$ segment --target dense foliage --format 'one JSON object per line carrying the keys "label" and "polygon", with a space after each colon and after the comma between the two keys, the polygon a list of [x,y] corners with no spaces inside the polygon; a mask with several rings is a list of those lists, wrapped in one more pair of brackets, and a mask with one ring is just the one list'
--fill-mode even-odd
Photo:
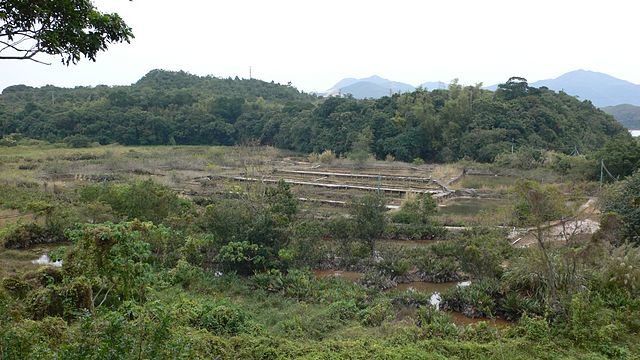
{"label": "dense foliage", "polygon": [[586,152],[597,149],[612,136],[627,133],[613,118],[597,109],[588,101],[581,102],[565,93],[529,87],[524,79],[512,78],[495,92],[483,90],[478,86],[462,86],[454,82],[445,90],[419,91],[373,100],[358,100],[347,97],[319,98],[299,92],[291,87],[257,80],[223,79],[196,76],[185,73],[153,70],[131,86],[64,89],[51,86],[36,88],[19,85],[6,88],[0,98],[0,136],[19,133],[32,138],[59,141],[65,139],[72,146],[86,146],[87,142],[134,144],[266,144],[310,153],[330,150],[339,155],[351,155],[354,160],[367,159],[369,153],[380,159],[450,161],[465,158],[491,163],[499,154],[522,148],[554,150],[561,153]]}
{"label": "dense foliage", "polygon": [[[304,214],[287,183],[240,188],[196,203],[179,197],[171,189],[148,180],[83,186],[77,191],[51,195],[26,186],[6,185],[0,195],[0,207],[41,212],[49,220],[28,226],[18,224],[0,228],[0,241],[6,247],[18,229],[20,234],[64,228],[64,245],[49,252],[50,258],[64,261],[61,268],[47,266],[2,278],[0,285],[0,358],[130,359],[137,358],[355,358],[498,358],[509,352],[511,358],[630,358],[638,353],[640,268],[639,248],[610,241],[611,236],[599,236],[585,242],[574,241],[554,247],[514,249],[501,229],[471,228],[448,236],[436,222],[437,206],[429,195],[409,197],[395,213],[386,213],[379,193],[352,200],[346,217],[339,215],[322,220]],[[517,221],[546,222],[560,214],[547,201],[565,202],[564,194],[529,181],[515,184]],[[472,317],[509,319],[514,322],[501,330],[486,322],[465,326],[453,323],[449,312],[436,310],[428,292],[392,290],[399,283],[411,281],[441,282],[471,280],[470,286],[452,286],[442,294],[441,309]],[[439,241],[414,248],[375,241],[405,226],[419,232],[432,231]],[[308,268],[358,269],[364,273],[357,283],[336,278],[317,278]],[[637,193],[636,175],[620,185],[623,205]],[[626,222],[638,224],[632,213],[620,211]]]}
{"label": "dense foliage", "polygon": [[95,61],[97,53],[106,49],[111,43],[129,42],[133,36],[131,28],[126,24],[118,14],[109,14],[98,11],[90,0],[64,0],[60,1],[38,0],[0,0],[0,42],[3,46],[0,52],[0,59],[29,60],[38,61],[38,54],[46,54],[60,56],[63,63],[67,65],[77,63],[83,56]]}

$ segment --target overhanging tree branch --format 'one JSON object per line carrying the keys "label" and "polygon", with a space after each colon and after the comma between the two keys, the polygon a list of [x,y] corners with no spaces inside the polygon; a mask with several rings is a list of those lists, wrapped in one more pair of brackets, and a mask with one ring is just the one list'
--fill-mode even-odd
{"label": "overhanging tree branch", "polygon": [[[45,64],[47,63],[37,59],[36,55],[44,54],[60,56],[64,65],[75,64],[83,57],[94,61],[98,52],[105,50],[112,43],[130,42],[133,37],[132,31],[118,14],[107,14],[99,12],[93,5],[90,0],[0,0],[0,44],[4,46],[0,51],[0,60],[29,60]],[[22,46],[26,43],[31,46]]]}

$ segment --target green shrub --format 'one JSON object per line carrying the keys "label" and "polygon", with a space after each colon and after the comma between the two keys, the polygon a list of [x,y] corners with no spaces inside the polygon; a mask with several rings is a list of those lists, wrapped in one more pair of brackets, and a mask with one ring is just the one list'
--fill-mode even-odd
{"label": "green shrub", "polygon": [[203,279],[204,274],[201,268],[197,266],[195,266],[183,259],[179,259],[175,267],[169,271],[169,281],[174,284],[179,284],[186,288],[190,288],[194,284]]}
{"label": "green shrub", "polygon": [[455,324],[452,323],[450,317],[445,313],[436,309],[432,305],[420,306],[416,313],[415,320],[416,324],[421,330],[422,337],[431,338],[437,337],[438,338],[451,338],[458,335],[458,330]]}
{"label": "green shrub", "polygon": [[260,288],[269,292],[280,293],[287,297],[299,300],[312,300],[317,290],[316,282],[313,273],[307,271],[292,269],[285,274],[276,269],[271,269],[265,272],[255,274],[252,278],[253,282]]}
{"label": "green shrub", "polygon": [[5,233],[3,239],[4,247],[10,249],[25,249],[33,246],[39,244],[53,243],[65,240],[55,234],[53,234],[44,227],[35,223],[26,223],[24,224],[19,224],[11,229],[11,230]]}
{"label": "green shrub", "polygon": [[552,336],[552,331],[548,321],[541,317],[531,316],[525,313],[519,320],[516,325],[508,328],[506,334],[507,337],[520,338],[524,338],[532,341],[545,342]]}
{"label": "green shrub", "polygon": [[135,221],[119,224],[85,224],[67,232],[67,236],[74,242],[74,246],[66,254],[63,268],[66,276],[72,277],[86,276],[99,285],[106,293],[110,292],[112,299],[119,301],[125,300],[144,299],[146,292],[146,285],[150,275],[150,246],[144,239],[153,235],[158,228],[151,223]]}
{"label": "green shrub", "polygon": [[179,198],[176,192],[165,186],[154,182],[150,180],[132,182],[128,184],[110,184],[92,185],[86,186],[80,189],[80,197],[82,201],[86,203],[93,202],[101,202],[110,206],[117,214],[130,220],[137,219],[144,221],[151,221],[155,223],[161,223],[170,216],[178,214],[182,212],[185,206],[190,206]]}
{"label": "green shrub", "polygon": [[359,315],[361,323],[366,326],[372,327],[379,326],[385,321],[391,319],[393,315],[392,307],[389,301],[383,301],[372,304],[361,310]]}
{"label": "green shrub", "polygon": [[[441,239],[445,237],[447,233],[447,231],[445,227],[434,224],[429,224],[411,223],[407,224],[403,223],[391,223],[386,226],[384,234],[385,238],[404,240],[430,240]],[[395,221],[398,219],[392,219]]]}
{"label": "green shrub", "polygon": [[32,288],[27,282],[21,279],[14,277],[7,277],[2,279],[2,287],[8,292],[12,295],[21,298],[25,296]]}
{"label": "green shrub", "polygon": [[194,325],[205,329],[216,335],[236,335],[244,331],[247,325],[247,315],[243,310],[233,305],[225,303],[216,303],[206,302],[201,308],[197,316],[194,320]]}
{"label": "green shrub", "polygon": [[41,289],[37,289],[31,292],[27,297],[27,310],[31,318],[37,320],[44,318],[46,316],[63,316],[64,312],[62,299],[56,291],[52,288],[45,288]]}
{"label": "green shrub", "polygon": [[359,308],[354,300],[338,300],[340,301],[333,302],[329,305],[328,310],[331,317],[337,319],[342,322],[345,322],[353,320],[357,318],[360,309]]}
{"label": "green shrub", "polygon": [[74,148],[87,148],[91,146],[91,139],[83,135],[73,135],[65,138],[64,141],[69,147]]}

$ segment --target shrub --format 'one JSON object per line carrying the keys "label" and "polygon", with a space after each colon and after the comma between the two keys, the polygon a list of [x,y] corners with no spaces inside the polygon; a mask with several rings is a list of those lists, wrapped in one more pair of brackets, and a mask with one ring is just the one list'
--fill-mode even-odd
{"label": "shrub", "polygon": [[21,298],[25,296],[31,289],[31,286],[26,282],[18,278],[12,277],[7,277],[2,279],[2,287],[8,292],[14,296]]}
{"label": "shrub", "polygon": [[85,224],[67,232],[69,239],[73,241],[74,245],[65,256],[64,268],[65,276],[76,277],[80,275],[90,278],[108,293],[107,289],[111,290],[112,298],[120,300],[144,299],[146,291],[146,284],[150,274],[150,244],[142,240],[152,235],[157,228],[153,224],[136,221],[118,224]]}
{"label": "shrub", "polygon": [[428,338],[451,338],[458,335],[458,330],[455,324],[452,323],[450,317],[445,313],[436,309],[436,308],[430,305],[422,306],[417,310],[415,318],[416,325],[421,329],[422,336]]}
{"label": "shrub", "polygon": [[614,291],[622,291],[626,293],[630,296],[636,296],[640,295],[640,248],[627,245],[623,245],[612,250],[610,255],[606,257],[603,261],[602,269],[599,271],[600,287]]}
{"label": "shrub", "polygon": [[259,248],[258,244],[253,244],[247,241],[242,241],[240,242],[229,242],[221,247],[216,257],[217,260],[225,271],[235,271],[240,274],[247,275],[251,273],[255,267],[259,267],[264,264],[265,258],[258,254]]}
{"label": "shrub", "polygon": [[86,148],[91,146],[91,139],[83,135],[73,135],[65,138],[64,141],[69,147],[74,148]]}
{"label": "shrub", "polygon": [[233,305],[226,303],[217,303],[207,302],[199,309],[197,317],[193,321],[195,326],[206,329],[216,335],[236,335],[244,331],[247,326],[247,315],[243,310]]}
{"label": "shrub", "polygon": [[330,164],[334,162],[336,158],[335,154],[331,149],[323,151],[318,157],[318,160],[322,163],[326,164]]}
{"label": "shrub", "polygon": [[182,259],[179,259],[175,267],[169,271],[169,278],[171,283],[176,284],[181,284],[185,288],[189,288],[195,283],[203,278],[203,272],[201,268],[197,267]]}
{"label": "shrub", "polygon": [[431,222],[429,218],[437,212],[437,204],[430,194],[426,193],[425,194],[410,196],[403,201],[399,210],[393,213],[391,218],[393,222],[405,224],[428,224]]}
{"label": "shrub", "polygon": [[272,269],[265,272],[255,274],[252,279],[258,287],[266,291],[280,293],[287,297],[294,298],[298,300],[305,300],[312,299],[317,292],[317,288],[313,273],[301,270],[290,270],[285,274],[276,269]]}
{"label": "shrub", "polygon": [[393,315],[392,307],[389,301],[383,301],[382,302],[378,302],[368,306],[364,309],[360,311],[360,315],[361,323],[366,326],[372,327],[379,326],[385,321],[391,319]]}
{"label": "shrub", "polygon": [[101,202],[110,206],[117,214],[130,220],[137,219],[145,221],[151,221],[155,223],[161,223],[169,216],[181,213],[184,208],[190,205],[179,198],[175,192],[166,186],[158,184],[149,179],[144,181],[137,181],[127,184],[110,184],[92,185],[86,186],[80,189],[80,196],[82,201],[86,203],[91,202]]}
{"label": "shrub", "polygon": [[601,206],[603,214],[614,213],[622,223],[622,229],[620,229],[620,234],[623,240],[640,244],[640,169],[627,179],[616,184],[608,188],[602,199]]}
{"label": "shrub", "polygon": [[338,319],[340,321],[344,323],[345,322],[356,319],[358,315],[359,309],[355,301],[353,300],[338,300],[340,301],[332,302],[329,306],[328,311],[332,318]]}
{"label": "shrub", "polygon": [[10,249],[25,249],[37,244],[53,243],[61,241],[62,239],[52,234],[44,227],[35,223],[27,223],[25,224],[20,224],[12,228],[11,230],[4,234],[3,243],[4,241],[4,247]]}

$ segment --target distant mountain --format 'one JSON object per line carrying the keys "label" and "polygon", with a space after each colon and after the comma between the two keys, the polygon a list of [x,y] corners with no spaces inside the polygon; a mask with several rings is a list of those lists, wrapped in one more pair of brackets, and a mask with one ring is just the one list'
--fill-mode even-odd
{"label": "distant mountain", "polygon": [[392,81],[375,75],[370,77],[358,79],[352,78],[346,78],[340,81],[324,93],[325,96],[334,96],[340,94],[344,95],[349,94],[358,99],[371,98],[378,98],[389,95],[393,93],[398,93],[411,92],[415,90],[415,87],[409,84]]}
{"label": "distant mountain", "polygon": [[557,78],[538,81],[531,83],[530,86],[537,87],[547,86],[550,89],[558,91],[562,90],[570,95],[577,96],[581,100],[590,100],[596,107],[604,107],[622,104],[640,105],[640,85],[616,78],[606,74],[597,72],[582,70],[577,70],[562,75]]}
{"label": "distant mountain", "polygon": [[431,90],[443,89],[447,89],[448,85],[446,83],[439,81],[435,81],[437,82],[426,82],[421,84],[420,87],[426,90],[433,91]]}
{"label": "distant mountain", "polygon": [[636,106],[628,104],[620,104],[622,105],[611,106],[602,108],[603,111],[613,116],[624,126],[628,129],[632,129],[636,130],[640,129],[640,106]]}

